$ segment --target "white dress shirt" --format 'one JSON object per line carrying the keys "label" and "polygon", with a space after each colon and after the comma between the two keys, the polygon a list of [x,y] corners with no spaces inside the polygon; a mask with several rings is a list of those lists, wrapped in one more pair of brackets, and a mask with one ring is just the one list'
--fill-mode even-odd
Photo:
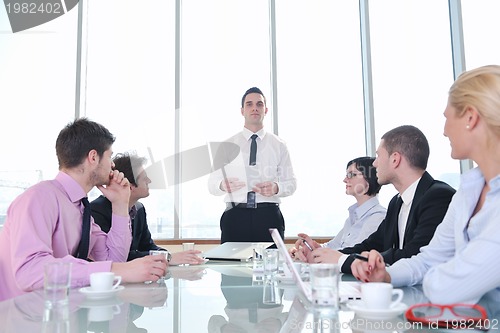
{"label": "white dress shirt", "polygon": [[[225,195],[224,201],[229,202],[244,203],[247,199],[247,194],[255,184],[263,182],[270,181],[277,183],[278,187],[278,192],[275,196],[267,197],[256,193],[256,203],[269,202],[280,203],[280,197],[285,197],[294,193],[297,185],[288,150],[284,141],[277,136],[262,129],[256,133],[259,137],[256,139],[257,145],[256,162],[256,166],[250,166],[249,163],[251,137],[254,133],[244,127],[243,131],[225,141],[237,144],[240,148],[240,152],[236,158],[224,167],[211,173],[209,178],[208,185],[209,192],[214,195]],[[221,190],[220,186],[223,178],[236,178],[246,183],[246,187],[234,192],[230,193]]]}
{"label": "white dress shirt", "polygon": [[420,182],[421,178],[418,178],[415,182],[410,185],[403,193],[401,196],[403,203],[400,210],[398,218],[398,227],[399,245],[399,249],[403,249],[404,236],[409,214],[415,193],[419,182]]}
{"label": "white dress shirt", "polygon": [[476,302],[486,293],[496,294],[495,298],[500,299],[500,228],[499,220],[500,212],[500,175],[490,181],[490,190],[480,211],[472,216],[484,186],[485,180],[480,170],[476,168],[462,175],[460,187],[454,196],[442,223],[438,226],[433,238],[428,245],[422,248],[421,253],[411,258],[399,260],[387,269],[395,286],[413,285],[422,283],[425,295],[434,303],[447,304],[461,302]]}

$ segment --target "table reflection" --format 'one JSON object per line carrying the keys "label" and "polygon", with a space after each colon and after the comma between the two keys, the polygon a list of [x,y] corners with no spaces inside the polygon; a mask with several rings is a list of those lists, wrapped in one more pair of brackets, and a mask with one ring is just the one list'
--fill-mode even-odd
{"label": "table reflection", "polygon": [[[318,312],[303,296],[292,283],[279,283],[271,301],[264,302],[266,287],[276,287],[258,279],[253,279],[252,269],[242,264],[216,266],[212,265],[179,267],[171,270],[171,278],[162,283],[150,283],[124,284],[125,288],[109,298],[93,299],[75,289],[71,290],[68,305],[51,309],[46,308],[42,289],[0,303],[0,333],[33,332],[108,332],[113,333],[146,332],[150,333],[189,332],[256,332],[287,333],[310,332],[411,332],[416,330],[437,331],[426,327],[411,326],[402,314],[381,324],[382,320],[369,320],[362,318],[342,304],[339,312],[327,313]],[[487,310],[490,330],[499,330],[500,298],[497,293],[489,293],[479,303]],[[404,303],[408,305],[428,302],[420,286],[404,288]]]}
{"label": "table reflection", "polygon": [[[277,280],[271,279],[257,283],[253,282],[252,276],[238,276],[221,274],[221,281],[220,288],[226,300],[226,305],[224,309],[227,318],[221,315],[213,315],[210,319],[208,325],[208,332],[212,333],[217,332],[280,332],[281,327],[286,318],[287,313],[282,312],[284,308],[282,302],[283,290],[278,288]],[[275,298],[273,302],[264,302],[265,291],[270,285],[276,288]]]}

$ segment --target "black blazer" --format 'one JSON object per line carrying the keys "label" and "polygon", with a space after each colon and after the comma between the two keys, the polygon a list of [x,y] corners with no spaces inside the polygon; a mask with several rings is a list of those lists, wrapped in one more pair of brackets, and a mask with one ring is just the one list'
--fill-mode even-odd
{"label": "black blazer", "polygon": [[[136,203],[137,213],[135,217],[131,222],[132,230],[132,241],[130,250],[127,261],[148,255],[149,255],[149,250],[165,250],[157,246],[152,239],[151,234],[148,228],[145,207],[139,202]],[[92,215],[96,224],[98,224],[104,232],[108,233],[111,227],[112,211],[112,207],[111,203],[108,199],[101,195],[101,196],[91,202]]]}
{"label": "black blazer", "polygon": [[[345,254],[360,253],[364,251],[376,250],[381,253],[386,263],[391,264],[402,258],[408,258],[420,252],[420,248],[428,244],[433,236],[436,228],[442,221],[445,215],[452,197],[455,191],[452,187],[445,183],[432,178],[428,172],[425,172],[419,182],[415,193],[405,229],[404,242],[402,249],[399,249],[398,218],[400,207],[395,206],[399,195],[395,195],[389,203],[385,219],[382,221],[377,230],[362,242],[351,247],[345,248],[339,251]],[[350,256],[344,263],[341,268],[342,272],[347,273],[351,273],[351,265],[355,258]]]}

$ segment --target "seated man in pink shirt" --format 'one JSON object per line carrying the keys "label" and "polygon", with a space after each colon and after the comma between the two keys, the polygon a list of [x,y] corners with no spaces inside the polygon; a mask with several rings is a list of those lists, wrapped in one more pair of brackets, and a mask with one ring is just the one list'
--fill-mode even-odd
{"label": "seated man in pink shirt", "polygon": [[[131,243],[130,220],[128,213],[128,203],[130,192],[130,183],[121,172],[112,170],[113,164],[111,159],[114,136],[100,124],[81,118],[69,124],[60,132],[56,142],[56,152],[59,163],[59,172],[55,179],[40,182],[28,189],[14,200],[7,211],[7,218],[0,236],[0,301],[43,287],[44,265],[51,262],[72,262],[71,287],[80,287],[89,285],[89,277],[92,272],[111,271],[121,276],[123,282],[155,281],[165,274],[167,263],[163,256],[149,256],[126,262]],[[112,203],[112,227],[107,235],[91,219],[88,248],[79,246],[82,234],[84,204],[88,193],[94,186],[98,187]]]}

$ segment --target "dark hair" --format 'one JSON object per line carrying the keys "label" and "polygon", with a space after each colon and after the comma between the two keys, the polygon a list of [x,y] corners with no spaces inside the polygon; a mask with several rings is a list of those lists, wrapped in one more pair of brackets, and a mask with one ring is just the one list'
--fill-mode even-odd
{"label": "dark hair", "polygon": [[367,181],[369,186],[367,192],[364,194],[372,196],[380,192],[381,186],[378,182],[377,179],[376,169],[373,165],[375,158],[369,157],[359,157],[347,162],[346,170],[350,165],[355,164],[356,169],[362,173],[365,180]]}
{"label": "dark hair", "polygon": [[147,159],[143,157],[140,157],[133,153],[132,154],[128,153],[121,153],[123,154],[118,154],[112,159],[115,165],[114,169],[124,173],[125,177],[127,178],[132,185],[137,186],[136,178],[139,168],[144,165],[147,161]]}
{"label": "dark hair", "polygon": [[115,141],[115,137],[102,125],[84,118],[79,118],[62,129],[59,134],[56,141],[56,152],[59,164],[59,169],[66,168],[72,168],[81,164],[91,150],[95,150],[101,159],[104,152],[110,148]]}
{"label": "dark hair", "polygon": [[253,88],[249,88],[244,94],[241,101],[241,107],[245,107],[244,106],[245,99],[248,94],[255,93],[260,94],[264,99],[264,105],[266,105],[266,99],[264,95],[260,89],[256,87],[251,87]]}
{"label": "dark hair", "polygon": [[390,155],[394,152],[398,152],[406,158],[412,167],[419,169],[425,170],[427,166],[430,150],[428,142],[424,134],[419,129],[414,126],[408,125],[403,125],[389,131],[382,136],[385,148]]}

